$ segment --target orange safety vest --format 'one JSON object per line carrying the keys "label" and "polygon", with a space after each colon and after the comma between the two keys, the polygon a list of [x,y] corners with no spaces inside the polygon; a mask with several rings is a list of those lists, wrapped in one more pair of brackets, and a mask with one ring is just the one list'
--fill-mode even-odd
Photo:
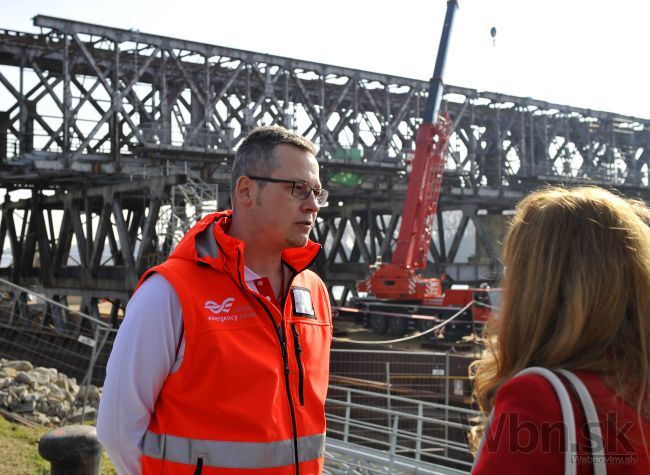
{"label": "orange safety vest", "polygon": [[[161,273],[176,290],[181,304],[184,328],[185,348],[180,368],[167,378],[158,397],[149,427],[143,442],[142,473],[226,475],[252,475],[256,473],[271,475],[308,475],[322,473],[325,442],[325,422],[324,405],[327,392],[332,323],[328,293],[322,281],[308,269],[318,254],[320,246],[310,241],[306,247],[286,249],[281,258],[293,273],[282,306],[283,312],[257,292],[248,289],[244,279],[243,242],[226,235],[232,211],[207,215],[190,230],[168,260],[144,274],[140,284],[153,272]],[[212,242],[212,255],[203,255],[196,250]]]}

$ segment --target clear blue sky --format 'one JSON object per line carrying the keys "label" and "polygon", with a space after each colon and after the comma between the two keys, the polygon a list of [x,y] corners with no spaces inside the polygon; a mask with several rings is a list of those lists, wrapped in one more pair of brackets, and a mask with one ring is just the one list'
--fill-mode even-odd
{"label": "clear blue sky", "polygon": [[[456,85],[523,96],[560,103],[650,118],[650,66],[647,49],[650,44],[650,3],[646,0],[459,0],[460,7],[453,34],[445,81]],[[323,2],[288,0],[171,1],[129,0],[96,1],[64,0],[0,0],[0,28],[33,31],[31,17],[38,13],[210,43],[427,80],[431,74],[446,5],[446,0],[402,0],[398,1],[330,0]],[[490,29],[497,27],[496,45],[491,44]]]}

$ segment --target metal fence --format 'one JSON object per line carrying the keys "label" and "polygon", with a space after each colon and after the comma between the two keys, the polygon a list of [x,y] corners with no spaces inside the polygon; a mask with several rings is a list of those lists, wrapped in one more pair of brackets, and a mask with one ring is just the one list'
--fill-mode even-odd
{"label": "metal fence", "polygon": [[332,349],[330,360],[331,384],[352,387],[380,392],[389,395],[394,395],[459,407],[470,407],[472,403],[471,398],[472,388],[468,373],[468,365],[478,357],[478,353],[462,353],[423,351],[388,351],[345,349]]}
{"label": "metal fence", "polygon": [[462,470],[424,462],[383,451],[358,446],[328,438],[325,453],[325,464],[323,473],[327,475],[373,475],[377,474],[404,475],[467,475],[470,470]]}
{"label": "metal fence", "polygon": [[471,468],[471,458],[466,438],[471,426],[471,420],[479,415],[477,411],[392,395],[383,394],[346,387],[331,385],[327,402],[328,438],[337,439],[349,446],[356,446],[357,452],[367,452],[360,447],[372,449],[386,454],[386,463],[382,468],[391,468],[398,456],[410,460],[467,471]]}
{"label": "metal fence", "polygon": [[117,330],[97,316],[92,316],[75,309],[68,301],[60,302],[0,278],[0,357],[16,360],[26,360],[36,367],[54,368],[68,377],[75,378],[81,388],[76,396],[81,404],[73,404],[70,411],[74,411],[77,405],[81,407],[83,420],[89,388],[91,384],[99,385],[103,382],[107,360]]}
{"label": "metal fence", "polygon": [[[350,452],[345,447],[354,447],[355,461],[352,466],[358,468],[363,457],[386,457],[383,464],[377,459],[374,464],[367,461],[375,471],[368,469],[367,473],[398,473],[382,472],[391,460],[412,461],[438,465],[452,470],[469,471],[472,459],[468,447],[468,434],[472,424],[480,414],[472,407],[471,384],[468,375],[468,366],[476,357],[472,354],[455,354],[447,352],[419,352],[334,349],[331,354],[330,384],[327,402],[328,440],[339,440],[338,453]],[[342,459],[347,461],[353,455],[345,453]]]}

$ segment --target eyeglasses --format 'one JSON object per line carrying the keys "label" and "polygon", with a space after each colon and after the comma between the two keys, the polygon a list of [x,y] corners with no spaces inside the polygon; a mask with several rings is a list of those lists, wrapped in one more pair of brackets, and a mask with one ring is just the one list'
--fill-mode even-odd
{"label": "eyeglasses", "polygon": [[308,198],[311,192],[313,192],[317,203],[319,206],[323,206],[327,201],[329,195],[329,191],[321,188],[321,189],[314,188],[305,182],[271,178],[254,176],[247,176],[252,180],[276,183],[283,183],[292,184],[292,196],[299,199],[304,200]]}

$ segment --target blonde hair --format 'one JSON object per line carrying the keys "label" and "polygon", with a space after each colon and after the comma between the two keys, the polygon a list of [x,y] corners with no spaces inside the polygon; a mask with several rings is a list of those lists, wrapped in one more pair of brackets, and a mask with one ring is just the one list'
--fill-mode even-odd
{"label": "blonde hair", "polygon": [[649,383],[650,375],[650,247],[649,210],[642,202],[629,200],[597,187],[560,188],[554,187],[533,193],[522,200],[518,206],[504,245],[505,272],[502,281],[504,292],[499,314],[486,329],[486,351],[481,359],[472,365],[476,399],[485,415],[491,411],[497,390],[521,369],[531,366],[593,371],[600,374],[617,395],[636,408],[639,415],[648,418],[650,411]]}

